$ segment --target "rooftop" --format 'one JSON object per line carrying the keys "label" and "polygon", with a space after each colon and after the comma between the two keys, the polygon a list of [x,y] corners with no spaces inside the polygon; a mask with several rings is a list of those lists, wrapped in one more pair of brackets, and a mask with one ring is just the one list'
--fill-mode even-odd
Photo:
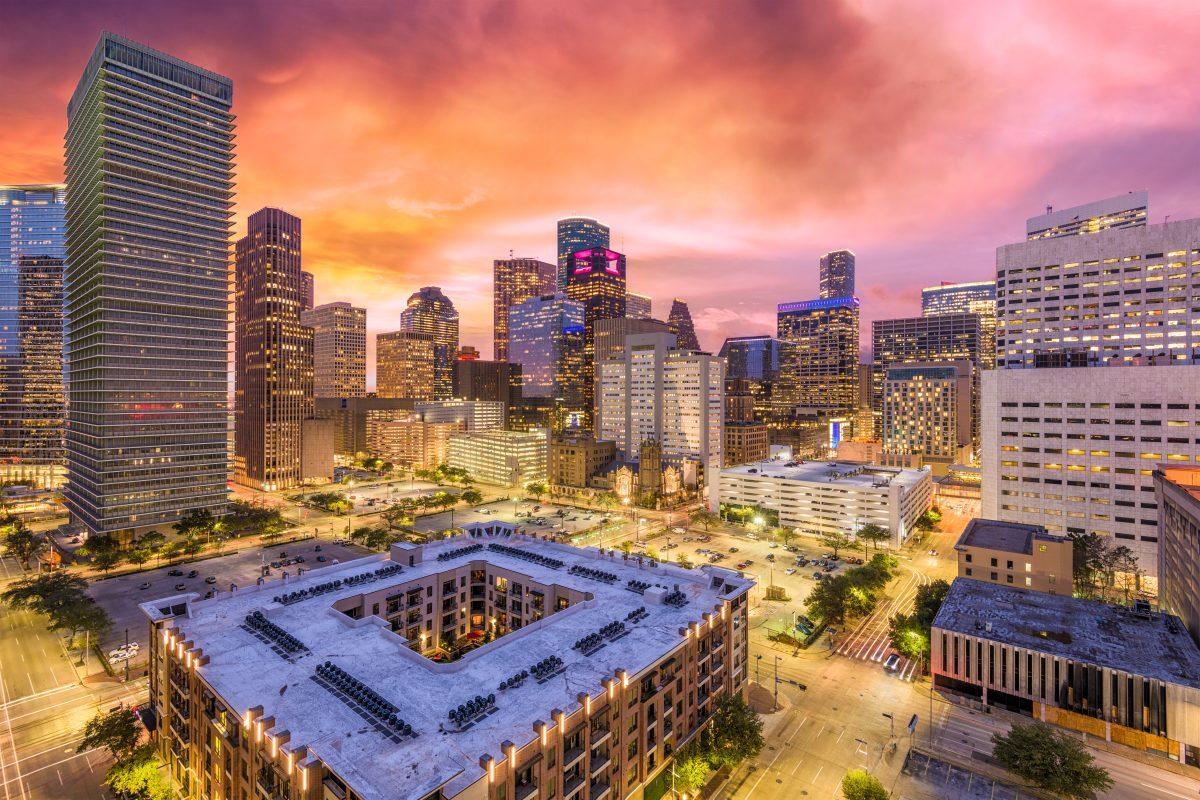
{"label": "rooftop", "polygon": [[1194,688],[1200,688],[1200,651],[1178,619],[1159,612],[1140,617],[1124,607],[959,577],[954,580],[934,623],[935,628],[989,639],[1069,659]]}
{"label": "rooftop", "polygon": [[899,485],[906,488],[918,485],[929,477],[929,470],[886,467],[849,462],[820,460],[783,462],[768,460],[722,469],[722,475],[768,478],[814,483],[836,483],[840,487],[867,489],[874,488],[883,489],[891,485]]}
{"label": "rooftop", "polygon": [[[503,757],[499,746],[506,740],[521,746],[534,738],[534,721],[552,722],[551,710],[575,711],[580,693],[601,696],[603,680],[623,669],[632,677],[670,653],[683,641],[681,630],[748,589],[752,582],[732,571],[709,566],[690,571],[667,563],[652,567],[614,553],[550,543],[493,529],[471,541],[464,535],[420,546],[394,546],[394,561],[384,554],[314,569],[297,578],[223,592],[208,601],[190,595],[143,603],[142,610],[153,620],[188,609],[169,624],[207,659],[195,671],[241,715],[260,704],[277,729],[290,732],[290,746],[305,745],[364,798],[421,797],[448,783],[448,797],[482,777],[481,756]],[[397,594],[417,580],[464,567],[500,566],[544,585],[560,585],[585,593],[588,599],[483,645],[455,662],[438,664],[411,650],[402,636],[391,632],[386,621],[375,615],[356,620],[334,609],[334,603],[368,593],[392,590]],[[390,736],[378,730],[315,681],[316,668],[328,660],[390,701],[417,736]],[[301,642],[305,650],[286,659],[242,623],[259,610],[272,623]],[[273,600],[280,595],[371,573],[403,560],[399,574],[327,591],[285,605]],[[463,730],[449,730],[448,711],[477,696],[496,694],[496,710]],[[498,689],[500,682],[550,656],[561,657],[564,667],[543,681],[529,680],[514,688]],[[629,631],[587,656],[569,645],[613,621],[625,621]],[[570,573],[572,566],[599,568],[618,577],[612,584]],[[639,594],[624,588],[631,579],[667,587]],[[677,585],[688,601],[683,605],[664,604],[663,597]],[[423,550],[421,564],[406,566],[412,549]],[[439,561],[438,557],[477,543],[485,545]],[[530,553],[553,558],[549,565],[527,560]],[[626,618],[642,606],[649,613],[632,623]]]}
{"label": "rooftop", "polygon": [[1174,485],[1179,489],[1190,496],[1196,503],[1200,503],[1200,468],[1170,466],[1166,464],[1160,464],[1157,471],[1162,475],[1163,480]]}
{"label": "rooftop", "polygon": [[1032,555],[1034,540],[1062,542],[1063,538],[1052,536],[1041,526],[978,518],[974,518],[968,524],[954,548],[976,547],[1013,553]]}

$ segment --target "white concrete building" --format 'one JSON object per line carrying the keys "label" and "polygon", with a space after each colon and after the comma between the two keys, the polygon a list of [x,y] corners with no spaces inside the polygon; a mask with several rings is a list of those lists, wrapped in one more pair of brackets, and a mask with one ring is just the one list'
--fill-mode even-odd
{"label": "white concrete building", "polygon": [[633,334],[626,338],[624,349],[596,365],[597,439],[616,442],[620,457],[628,461],[638,461],[641,443],[650,439],[661,443],[663,461],[673,463],[691,459],[701,463],[708,483],[721,467],[723,453],[724,385],[724,360],[707,353],[675,349],[675,335],[667,333]]}
{"label": "white concrete building", "polygon": [[314,354],[314,397],[363,397],[366,393],[366,321],[367,311],[346,302],[334,302],[301,312],[300,318],[303,325],[313,328]]}
{"label": "white concrete building", "polygon": [[447,462],[450,466],[466,469],[475,481],[492,485],[521,487],[532,481],[546,481],[548,476],[549,433],[545,428],[529,431],[486,430],[475,433],[450,434],[447,445]]}
{"label": "white concrete building", "polygon": [[931,504],[933,485],[930,471],[872,466],[839,462],[814,461],[782,464],[763,462],[724,469],[720,474],[717,494],[721,504],[759,507],[778,511],[779,525],[812,535],[836,531],[852,534],[863,525],[874,523],[891,531],[893,546],[898,546],[907,539],[916,520]]}
{"label": "white concrete building", "polygon": [[1131,366],[1099,368],[1006,369],[983,372],[982,423],[983,517],[1039,525],[1058,536],[1087,531],[1114,538],[1133,549],[1150,578],[1146,586],[1153,590],[1157,573],[1158,509],[1154,494],[1153,472],[1158,463],[1200,463],[1200,366]]}
{"label": "white concrete building", "polygon": [[423,401],[415,403],[414,409],[426,423],[460,423],[464,425],[464,430],[469,433],[503,428],[505,423],[505,403],[497,401],[467,400],[447,400]]}

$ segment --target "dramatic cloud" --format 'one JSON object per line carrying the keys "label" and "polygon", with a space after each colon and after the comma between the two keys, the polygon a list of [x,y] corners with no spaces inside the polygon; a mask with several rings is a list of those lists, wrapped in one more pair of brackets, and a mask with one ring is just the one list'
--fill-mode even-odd
{"label": "dramatic cloud", "polygon": [[690,301],[703,345],[716,349],[725,336],[771,332],[775,304],[815,296],[817,258],[828,249],[847,247],[858,253],[865,335],[871,319],[916,312],[921,285],[990,276],[997,245],[1021,238],[1024,220],[1050,202],[1059,207],[1145,187],[1152,192],[1152,219],[1197,213],[1200,85],[1193,80],[1192,43],[1200,32],[1200,7],[1191,2],[960,2],[897,0],[742,0],[518,2],[97,2],[9,3],[0,55],[2,181],[59,180],[66,102],[101,29],[113,30],[234,78],[238,123],[238,219],[269,203],[304,217],[306,263],[318,276],[317,301],[344,299],[367,306],[372,331],[392,330],[408,295],[423,284],[441,285],[462,311],[464,341],[490,353],[490,260],[508,253],[554,258],[554,219],[575,213],[596,216],[613,226],[614,246],[629,255],[631,289],[652,295],[661,315],[676,295]]}

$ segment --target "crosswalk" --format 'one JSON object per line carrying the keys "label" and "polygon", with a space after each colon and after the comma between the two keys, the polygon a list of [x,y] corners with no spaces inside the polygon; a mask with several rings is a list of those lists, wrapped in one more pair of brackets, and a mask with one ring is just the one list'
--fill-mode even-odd
{"label": "crosswalk", "polygon": [[[897,613],[909,613],[912,609],[913,601],[918,587],[930,584],[931,578],[907,565],[903,565],[906,573],[899,582],[895,594],[878,605],[872,613],[858,623],[854,629],[846,634],[836,649],[839,654],[861,660],[882,663],[892,652],[889,635],[889,619]],[[919,663],[901,656],[895,672],[899,679],[909,682],[915,681],[919,676]]]}

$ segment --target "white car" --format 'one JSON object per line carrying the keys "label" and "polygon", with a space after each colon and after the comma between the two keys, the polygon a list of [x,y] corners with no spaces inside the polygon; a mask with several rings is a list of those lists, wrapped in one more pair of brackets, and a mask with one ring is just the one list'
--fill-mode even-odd
{"label": "white car", "polygon": [[796,573],[797,572],[796,568],[789,568],[785,570],[785,575],[791,575]]}

